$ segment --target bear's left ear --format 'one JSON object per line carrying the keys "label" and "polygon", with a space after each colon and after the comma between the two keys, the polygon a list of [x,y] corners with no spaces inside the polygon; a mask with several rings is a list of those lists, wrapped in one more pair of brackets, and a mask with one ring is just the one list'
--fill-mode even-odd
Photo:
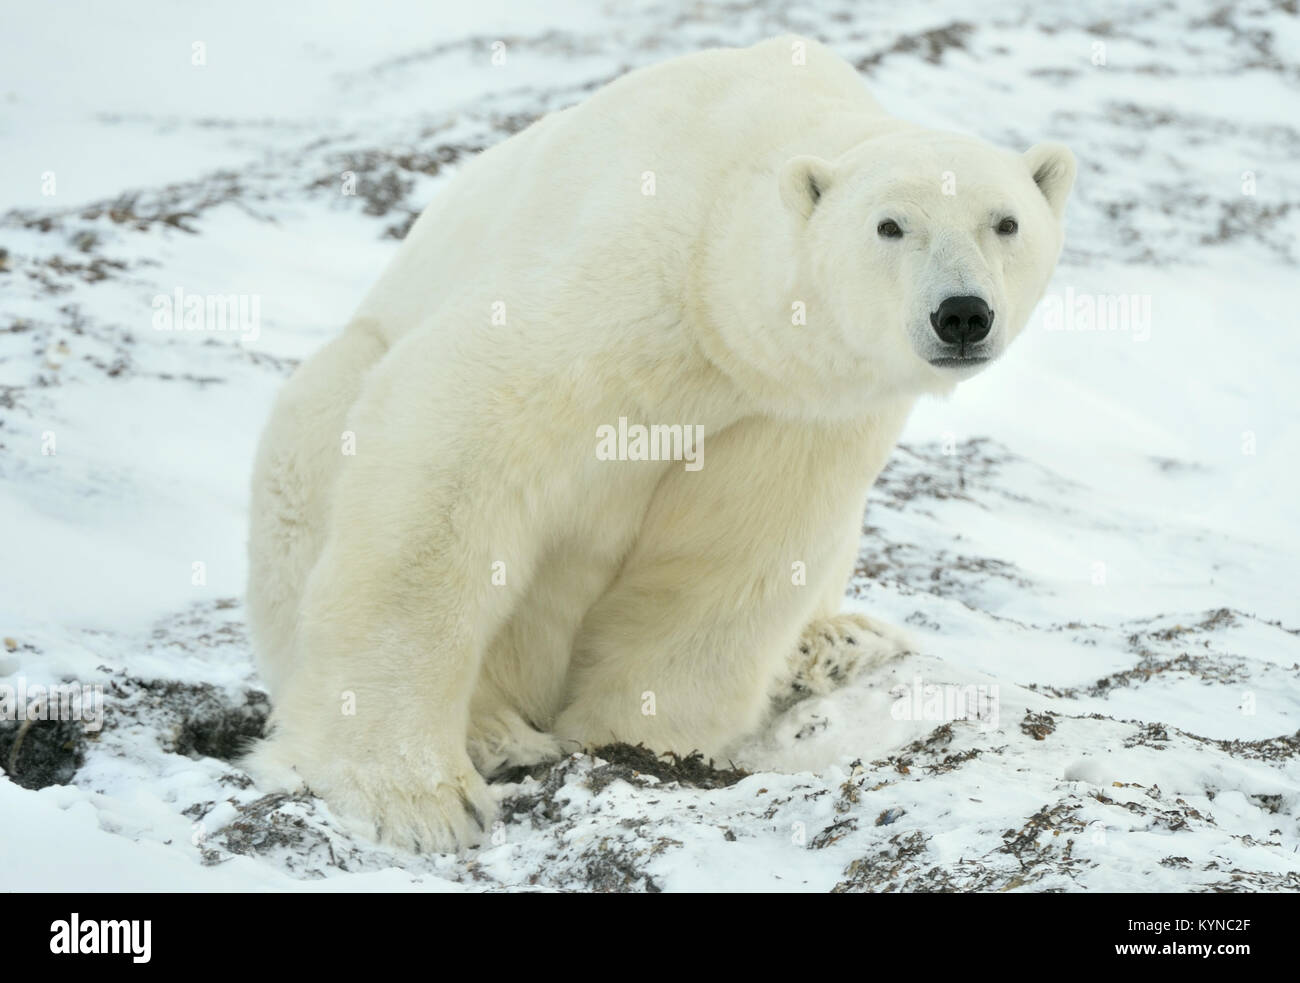
{"label": "bear's left ear", "polygon": [[797,214],[806,219],[810,217],[819,199],[830,186],[834,173],[833,165],[824,159],[813,156],[801,155],[790,159],[782,165],[778,175],[781,197],[785,204]]}
{"label": "bear's left ear", "polygon": [[1034,180],[1044,195],[1057,218],[1061,218],[1076,175],[1077,165],[1073,153],[1063,144],[1051,142],[1034,145],[1024,155],[1029,170]]}

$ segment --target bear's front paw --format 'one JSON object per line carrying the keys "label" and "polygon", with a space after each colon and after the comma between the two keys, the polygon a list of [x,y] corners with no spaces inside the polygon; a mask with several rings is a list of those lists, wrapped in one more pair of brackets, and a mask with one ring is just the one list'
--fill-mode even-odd
{"label": "bear's front paw", "polygon": [[[431,777],[427,771],[413,772],[391,768],[378,775],[372,774],[356,794],[339,803],[339,808],[352,819],[354,827],[381,843],[415,853],[433,852],[452,853],[481,842],[495,814],[495,804],[484,781],[470,764],[468,772],[441,780]],[[326,797],[331,803],[340,797]]]}
{"label": "bear's front paw", "polygon": [[787,704],[807,696],[827,693],[852,677],[875,667],[888,660],[913,652],[914,647],[906,632],[859,613],[843,613],[826,618],[815,620],[806,627],[787,663],[786,670],[775,682],[771,695],[776,702]]}
{"label": "bear's front paw", "polygon": [[413,761],[408,756],[379,763],[341,758],[322,761],[319,757],[294,754],[291,744],[275,738],[261,742],[242,764],[261,787],[305,786],[324,800],[348,831],[409,852],[453,852],[480,842],[495,815],[496,804],[486,784],[463,751],[455,762],[446,762],[431,753],[420,752]]}

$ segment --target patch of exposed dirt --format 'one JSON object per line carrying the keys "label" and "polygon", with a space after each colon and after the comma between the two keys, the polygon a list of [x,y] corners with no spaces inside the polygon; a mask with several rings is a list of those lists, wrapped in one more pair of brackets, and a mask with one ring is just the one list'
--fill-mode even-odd
{"label": "patch of exposed dirt", "polygon": [[0,770],[18,785],[28,789],[40,789],[48,786],[70,784],[85,758],[86,734],[81,721],[28,719],[24,720],[0,720]]}

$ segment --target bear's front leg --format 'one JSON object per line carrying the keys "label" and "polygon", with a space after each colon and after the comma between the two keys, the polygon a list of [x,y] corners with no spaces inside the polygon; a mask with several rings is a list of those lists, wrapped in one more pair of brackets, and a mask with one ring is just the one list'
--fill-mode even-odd
{"label": "bear's front leg", "polygon": [[[672,471],[662,480],[619,576],[588,614],[574,652],[564,708],[554,726],[555,734],[593,746],[612,741],[643,742],[654,750],[719,756],[760,724],[769,711],[774,680],[790,678],[789,657],[805,627],[837,610],[857,547],[865,488],[878,471],[901,415],[883,430],[877,423],[821,425],[750,418],[706,439],[704,466],[699,472]],[[862,627],[864,650],[870,637]]]}
{"label": "bear's front leg", "polygon": [[774,708],[779,711],[808,696],[824,694],[887,661],[915,651],[915,644],[905,631],[861,613],[842,611],[846,586],[857,564],[861,543],[861,516],[855,511],[845,518],[832,538],[837,544],[830,573],[821,584],[819,601],[814,614],[804,627],[796,644],[791,649],[780,670],[772,679],[769,692]]}
{"label": "bear's front leg", "polygon": [[[778,673],[806,615],[796,595],[769,594],[751,580],[735,599],[722,600],[713,587],[672,566],[639,565],[624,572],[588,617],[571,666],[565,706],[552,727],[557,736],[591,748],[614,742],[641,743],[657,752],[702,753],[706,758],[723,759],[730,745],[760,724],[769,707],[769,681]],[[753,574],[736,566],[729,571],[738,578]]]}

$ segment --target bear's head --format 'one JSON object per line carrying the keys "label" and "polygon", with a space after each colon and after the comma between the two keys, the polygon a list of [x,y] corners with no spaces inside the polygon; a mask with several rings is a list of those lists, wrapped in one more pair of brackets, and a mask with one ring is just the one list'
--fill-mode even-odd
{"label": "bear's head", "polygon": [[799,288],[810,295],[808,318],[812,327],[815,302],[831,315],[820,326],[842,350],[841,361],[859,364],[878,388],[885,379],[898,392],[945,392],[998,357],[1018,335],[1046,288],[1063,244],[1063,211],[1077,171],[1074,157],[1064,145],[1043,143],[1020,155],[971,138],[911,128],[865,141],[833,161],[802,155],[787,161],[778,174],[779,190],[792,227],[789,261]]}

